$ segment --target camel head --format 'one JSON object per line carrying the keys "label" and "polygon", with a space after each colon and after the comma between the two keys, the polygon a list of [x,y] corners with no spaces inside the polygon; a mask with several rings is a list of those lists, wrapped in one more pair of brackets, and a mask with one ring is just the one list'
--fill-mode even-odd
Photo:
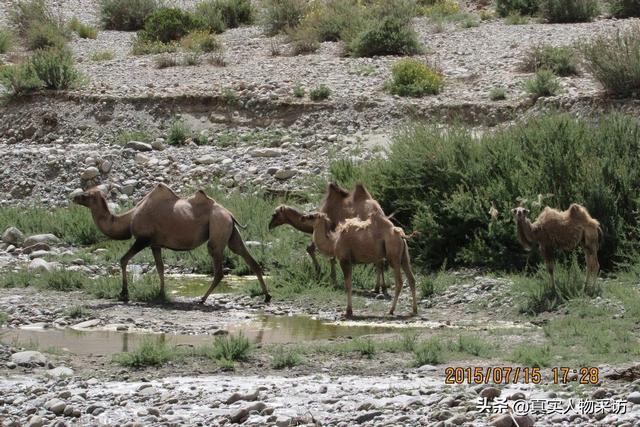
{"label": "camel head", "polygon": [[104,196],[100,190],[96,188],[92,188],[76,196],[71,200],[75,203],[89,208],[96,207],[103,205],[104,200]]}
{"label": "camel head", "polygon": [[272,230],[277,227],[286,223],[288,223],[284,212],[287,206],[281,205],[275,209],[268,226],[268,230]]}
{"label": "camel head", "polygon": [[521,206],[519,206],[513,209],[512,210],[512,214],[513,213],[517,221],[523,220],[527,219],[528,213],[529,215],[529,210]]}

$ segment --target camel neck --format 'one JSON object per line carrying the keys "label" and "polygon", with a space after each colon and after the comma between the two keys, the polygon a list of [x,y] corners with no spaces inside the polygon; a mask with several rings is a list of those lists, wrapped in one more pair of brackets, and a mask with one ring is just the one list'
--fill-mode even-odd
{"label": "camel neck", "polygon": [[313,224],[309,221],[303,220],[303,216],[302,212],[290,207],[285,209],[284,213],[288,223],[292,226],[300,231],[307,233],[313,233]]}
{"label": "camel neck", "polygon": [[528,246],[532,245],[535,241],[535,237],[533,229],[532,224],[528,218],[524,218],[517,221],[517,226],[518,236],[522,243]]}
{"label": "camel neck", "polygon": [[313,234],[313,238],[314,242],[319,250],[326,255],[330,256],[334,256],[334,241],[333,237],[330,233],[326,219],[321,221],[317,221],[314,227]]}
{"label": "camel neck", "polygon": [[131,210],[121,215],[116,215],[112,214],[105,199],[101,197],[99,205],[100,206],[92,207],[91,211],[93,219],[98,228],[107,236],[113,239],[120,240],[125,240],[131,238],[130,223],[133,210]]}

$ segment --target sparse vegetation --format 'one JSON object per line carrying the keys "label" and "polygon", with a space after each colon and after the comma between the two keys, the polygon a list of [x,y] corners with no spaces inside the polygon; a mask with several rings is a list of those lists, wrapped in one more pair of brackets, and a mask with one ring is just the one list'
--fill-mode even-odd
{"label": "sparse vegetation", "polygon": [[179,65],[179,63],[176,56],[172,54],[165,54],[155,58],[154,62],[155,68],[161,69],[165,68],[174,67]]}
{"label": "sparse vegetation", "polygon": [[419,42],[415,31],[410,27],[396,18],[391,17],[376,21],[370,21],[364,29],[358,34],[353,39],[349,44],[349,51],[351,55],[358,57],[367,57],[379,55],[412,55],[420,52],[422,48]]}
{"label": "sparse vegetation", "polygon": [[9,98],[16,98],[42,86],[42,82],[38,77],[30,61],[26,61],[21,63],[13,65],[3,66],[0,67],[0,82],[7,92],[6,96]]}
{"label": "sparse vegetation", "polygon": [[158,4],[157,0],[101,0],[100,7],[101,18],[105,29],[111,30],[132,31],[143,29],[146,18],[154,12],[158,8]]}
{"label": "sparse vegetation", "polygon": [[431,339],[418,343],[413,350],[415,359],[414,366],[422,366],[427,364],[434,365],[440,364],[444,362],[443,351],[443,347],[441,341],[437,338],[431,338]]}
{"label": "sparse vegetation", "polygon": [[304,97],[306,93],[304,87],[298,84],[298,85],[295,86],[293,90],[293,95],[297,98],[302,98]]}
{"label": "sparse vegetation", "polygon": [[112,60],[115,56],[114,52],[109,50],[103,50],[105,51],[100,51],[92,53],[90,57],[91,60],[96,62]]}
{"label": "sparse vegetation", "polygon": [[632,96],[640,91],[640,27],[636,26],[624,32],[619,32],[613,35],[605,35],[596,37],[582,47],[586,61],[586,67],[603,86],[607,92],[615,96],[626,97]]}
{"label": "sparse vegetation", "polygon": [[540,0],[540,9],[544,18],[549,22],[558,23],[586,22],[590,21],[599,14],[599,7],[598,0]]}
{"label": "sparse vegetation", "polygon": [[222,48],[221,44],[216,36],[205,31],[193,31],[180,40],[181,47],[186,50],[198,53],[200,52],[207,53],[218,51]]}
{"label": "sparse vegetation", "polygon": [[278,347],[275,351],[272,357],[272,367],[275,369],[281,369],[290,368],[298,365],[302,363],[302,356],[296,351],[291,349],[287,349],[283,347]]}
{"label": "sparse vegetation", "polygon": [[178,51],[178,43],[163,43],[159,41],[151,41],[137,34],[132,47],[132,55],[144,55],[153,54],[170,53]]}
{"label": "sparse vegetation", "polygon": [[196,6],[196,15],[203,19],[208,29],[216,33],[224,32],[228,28],[235,28],[243,24],[251,24],[253,21],[253,11],[250,0],[206,0]]}
{"label": "sparse vegetation", "polygon": [[85,306],[81,305],[76,305],[64,310],[63,314],[67,317],[74,319],[87,317],[92,315],[92,311]]}
{"label": "sparse vegetation", "polygon": [[97,39],[97,30],[93,27],[89,25],[83,23],[75,17],[74,17],[69,21],[68,26],[69,30],[75,32],[80,38]]}
{"label": "sparse vegetation", "polygon": [[191,128],[182,120],[175,120],[169,128],[169,132],[167,136],[167,143],[170,145],[182,145],[186,143],[187,139],[191,136],[192,132]]}
{"label": "sparse vegetation", "polygon": [[8,52],[12,48],[13,44],[13,36],[8,30],[0,28],[0,54],[4,54]]}
{"label": "sparse vegetation", "polygon": [[441,74],[435,71],[420,61],[411,59],[405,59],[399,61],[392,66],[392,80],[387,83],[387,90],[393,94],[403,96],[421,97],[421,96],[437,94],[441,91],[443,84],[443,78]]}
{"label": "sparse vegetation", "polygon": [[251,345],[248,339],[241,333],[237,335],[233,335],[218,337],[216,337],[208,355],[210,357],[217,360],[224,360],[233,362],[236,361],[244,361],[248,359],[248,355],[251,349]]}
{"label": "sparse vegetation", "polygon": [[262,19],[266,34],[271,36],[296,27],[301,21],[307,12],[308,4],[307,0],[265,0],[264,5],[264,15]]}
{"label": "sparse vegetation", "polygon": [[524,83],[526,91],[535,99],[542,97],[555,96],[560,89],[560,84],[554,74],[550,71],[546,69],[541,69],[536,72],[533,78],[526,80]]}
{"label": "sparse vegetation", "polygon": [[3,325],[8,323],[8,316],[5,312],[1,311],[0,312],[0,325]]}
{"label": "sparse vegetation", "polygon": [[175,357],[177,351],[175,347],[168,344],[163,337],[149,337],[144,339],[139,347],[135,351],[120,354],[114,357],[114,361],[124,366],[131,367],[161,366]]}
{"label": "sparse vegetation", "polygon": [[354,340],[353,345],[354,348],[360,355],[369,359],[373,358],[376,352],[376,346],[374,342],[369,338],[358,339]]}
{"label": "sparse vegetation", "polygon": [[621,18],[636,17],[640,16],[640,3],[636,0],[610,0],[610,8],[611,14],[617,18]]}
{"label": "sparse vegetation", "polygon": [[550,71],[557,75],[562,76],[574,75],[578,73],[578,62],[575,50],[569,47],[555,47],[548,44],[533,46],[527,53],[522,65],[523,71],[531,72],[535,72],[541,69],[545,69]]}
{"label": "sparse vegetation", "polygon": [[460,334],[456,340],[449,342],[449,349],[454,352],[464,353],[479,357],[486,358],[490,355],[490,345],[477,336],[475,335],[468,335]]}
{"label": "sparse vegetation", "polygon": [[525,25],[529,23],[529,19],[528,17],[515,12],[514,12],[507,15],[504,20],[505,24],[510,25]]}
{"label": "sparse vegetation", "polygon": [[539,8],[539,0],[496,0],[495,2],[496,12],[502,17],[506,17],[513,14],[524,15],[533,15],[538,12]]}
{"label": "sparse vegetation", "polygon": [[47,22],[42,23],[35,23],[27,30],[25,38],[26,46],[31,50],[57,49],[61,50],[65,48],[67,41],[66,37],[64,33],[57,24]]}
{"label": "sparse vegetation", "polygon": [[71,53],[67,50],[50,49],[50,50],[36,52],[31,59],[33,69],[45,88],[57,90],[71,88],[78,84],[81,78],[79,73],[75,68]]}
{"label": "sparse vegetation", "polygon": [[494,88],[490,91],[489,96],[489,97],[492,101],[496,101],[503,100],[507,98],[507,92],[505,88],[499,87],[498,88]]}
{"label": "sparse vegetation", "polygon": [[552,359],[552,354],[548,345],[539,346],[539,345],[524,344],[518,346],[514,349],[510,360],[521,365],[529,367],[537,367],[541,368],[550,366]]}
{"label": "sparse vegetation", "polygon": [[331,90],[325,85],[321,84],[315,88],[311,90],[310,89],[309,95],[310,99],[314,101],[319,101],[324,100],[329,98],[331,94]]}
{"label": "sparse vegetation", "polygon": [[130,141],[151,142],[152,138],[148,131],[141,129],[124,130],[116,136],[113,143],[120,145],[124,145]]}
{"label": "sparse vegetation", "polygon": [[145,20],[144,28],[138,35],[144,39],[155,42],[167,43],[179,40],[191,32],[202,27],[202,22],[189,13],[177,8],[160,8],[149,15]]}

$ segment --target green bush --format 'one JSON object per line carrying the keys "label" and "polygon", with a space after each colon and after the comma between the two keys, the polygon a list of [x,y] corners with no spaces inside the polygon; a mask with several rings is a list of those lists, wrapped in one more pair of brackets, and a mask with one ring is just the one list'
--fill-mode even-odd
{"label": "green bush", "polygon": [[535,73],[534,77],[525,81],[525,89],[534,99],[556,95],[560,88],[560,84],[554,74],[550,71],[546,69],[541,69]]}
{"label": "green bush", "polygon": [[58,22],[46,4],[44,0],[19,0],[12,3],[12,7],[9,12],[9,20],[13,27],[20,35],[25,36],[29,30],[35,26],[40,26],[44,24],[56,24],[59,28]]}
{"label": "green bush", "polygon": [[218,51],[222,48],[221,44],[216,36],[205,31],[194,31],[181,39],[180,44],[183,49],[197,53],[208,53]]}
{"label": "green bush", "polygon": [[215,359],[219,360],[236,361],[240,361],[247,360],[249,351],[250,351],[251,347],[249,340],[241,333],[236,336],[230,336],[216,337],[211,352],[210,356]]}
{"label": "green bush", "polygon": [[68,26],[69,29],[77,34],[81,38],[97,39],[97,30],[93,27],[89,25],[83,23],[75,17],[69,21]]}
{"label": "green bush", "polygon": [[182,120],[175,120],[170,127],[169,132],[167,136],[167,143],[170,145],[181,145],[185,144],[187,139],[191,137],[192,131],[190,127]]}
{"label": "green bush", "polygon": [[159,8],[157,0],[101,0],[100,9],[101,18],[104,28],[109,30],[136,31],[143,28],[146,18]]}
{"label": "green bush", "polygon": [[529,343],[520,345],[514,349],[510,359],[513,362],[519,363],[524,366],[541,368],[550,366],[552,362],[552,354],[549,346],[534,346]]}
{"label": "green bush", "polygon": [[76,85],[80,79],[80,74],[76,71],[71,53],[67,50],[52,49],[45,51],[37,51],[31,59],[35,73],[43,83],[43,86],[48,89],[67,89]]}
{"label": "green bush", "polygon": [[176,349],[165,342],[163,338],[148,337],[144,339],[139,347],[135,350],[131,352],[122,353],[114,357],[114,360],[121,365],[131,367],[162,366],[176,355]]}
{"label": "green bush", "polygon": [[494,88],[490,91],[489,96],[489,97],[492,101],[505,100],[507,96],[507,92],[505,88],[498,87],[500,88]]}
{"label": "green bush", "polygon": [[354,0],[327,0],[329,1],[315,3],[311,9],[305,16],[299,26],[315,33],[317,37],[318,41],[337,41],[346,38],[345,31],[350,32],[362,27],[365,19],[364,12],[364,8]]}
{"label": "green bush", "polygon": [[554,23],[586,22],[590,21],[599,14],[599,9],[598,0],[541,0],[540,8],[546,21]]}
{"label": "green bush", "polygon": [[407,25],[394,18],[386,18],[378,21],[369,21],[366,27],[353,39],[349,45],[349,50],[352,55],[358,57],[369,57],[379,55],[412,55],[420,52],[421,47],[416,34],[414,30]]}
{"label": "green bush", "polygon": [[300,26],[289,31],[288,35],[292,46],[292,54],[295,55],[307,54],[315,52],[319,49],[320,45],[317,33],[312,28],[305,26]]}
{"label": "green bush", "polygon": [[115,55],[113,51],[109,50],[106,50],[102,51],[98,51],[91,54],[90,59],[95,62],[106,61],[114,59]]}
{"label": "green bush", "polygon": [[176,52],[178,49],[178,44],[174,42],[168,43],[164,43],[159,41],[155,41],[149,40],[139,34],[137,34],[134,40],[131,53],[134,55],[144,55]]}
{"label": "green bush", "polygon": [[522,15],[533,15],[538,12],[539,8],[539,4],[540,0],[496,0],[495,3],[496,11],[500,17],[506,17],[511,14],[516,13]]}
{"label": "green bush", "polygon": [[640,27],[636,27],[623,32],[619,32],[614,35],[607,35],[599,36],[583,46],[582,50],[585,58],[586,67],[610,94],[623,97],[633,96],[640,92]]}
{"label": "green bush", "polygon": [[214,12],[219,10],[219,15],[226,28],[235,28],[243,24],[251,24],[253,21],[253,11],[250,0],[207,0],[197,6],[196,10],[199,17],[201,12],[210,13],[214,16],[218,14]]}
{"label": "green bush", "polygon": [[324,100],[330,97],[331,93],[331,91],[327,86],[322,84],[317,87],[313,89],[309,92],[309,96],[311,100],[316,101]]}
{"label": "green bush", "polygon": [[282,32],[296,27],[301,21],[307,12],[308,6],[307,0],[266,0],[263,5],[264,11],[262,21],[267,35],[275,35]]}
{"label": "green bush", "polygon": [[612,15],[617,18],[621,18],[636,17],[640,16],[640,3],[636,0],[610,0],[610,10]]}
{"label": "green bush", "polygon": [[443,84],[443,78],[441,74],[433,70],[419,60],[407,59],[403,59],[392,66],[392,80],[386,84],[388,90],[393,94],[403,96],[422,97],[420,96],[437,94],[441,91]]}
{"label": "green bush", "polygon": [[56,24],[48,23],[42,23],[44,24],[31,26],[27,31],[25,39],[27,47],[31,50],[50,49],[50,48],[61,49],[65,47],[67,40],[64,34]]}
{"label": "green bush", "polygon": [[9,31],[4,29],[0,29],[0,54],[4,54],[8,52],[11,48],[13,44],[13,37]]}
{"label": "green bush", "polygon": [[302,361],[302,356],[298,352],[280,347],[274,354],[272,360],[272,367],[275,369],[279,369],[290,368],[299,365]]}
{"label": "green bush", "polygon": [[[476,137],[468,130],[454,126],[445,130],[429,125],[415,125],[398,134],[390,147],[386,158],[356,165],[349,175],[338,181],[347,187],[358,181],[364,181],[386,212],[396,212],[395,219],[407,229],[421,232],[411,242],[413,258],[417,264],[431,268],[438,268],[447,261],[449,267],[462,265],[483,266],[495,269],[520,269],[529,263],[534,265],[541,260],[537,251],[525,252],[517,242],[511,209],[521,201],[532,211],[531,220],[535,219],[545,205],[564,209],[574,202],[585,205],[592,216],[601,222],[605,235],[599,253],[599,259],[605,270],[634,254],[637,246],[636,231],[640,225],[640,170],[637,166],[637,154],[640,150],[640,125],[634,117],[619,115],[605,115],[595,124],[590,120],[576,119],[564,114],[550,114],[497,132]],[[494,220],[489,213],[493,203],[499,213]]]}
{"label": "green bush", "polygon": [[504,21],[506,25],[525,25],[529,23],[529,18],[526,16],[516,12],[513,12],[506,16]]}
{"label": "green bush", "polygon": [[13,65],[0,66],[0,82],[7,92],[7,96],[10,98],[18,97],[42,86],[42,82],[38,77],[30,61],[27,61],[22,63]]}
{"label": "green bush", "polygon": [[436,365],[441,363],[444,361],[443,352],[443,347],[440,341],[436,337],[431,339],[417,344],[413,350],[415,358],[415,366],[422,366],[427,364]]}
{"label": "green bush", "polygon": [[535,72],[541,69],[545,69],[551,71],[555,74],[561,76],[573,75],[578,73],[578,63],[575,50],[569,47],[557,47],[547,44],[543,44],[532,47],[527,53],[522,66],[523,71],[530,72]]}
{"label": "green bush", "polygon": [[175,55],[165,54],[159,56],[155,58],[154,62],[155,68],[160,69],[161,69],[178,66],[178,61]]}
{"label": "green bush", "polygon": [[148,16],[145,21],[144,28],[141,34],[143,38],[152,41],[158,41],[163,43],[167,43],[179,40],[194,30],[202,27],[203,23],[192,15],[178,8],[160,8]]}

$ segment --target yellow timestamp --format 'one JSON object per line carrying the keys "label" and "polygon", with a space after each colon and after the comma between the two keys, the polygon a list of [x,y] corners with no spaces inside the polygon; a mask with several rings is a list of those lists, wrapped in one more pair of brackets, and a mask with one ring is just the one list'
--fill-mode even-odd
{"label": "yellow timestamp", "polygon": [[560,384],[575,383],[589,385],[599,384],[600,376],[599,368],[593,367],[582,367],[578,368],[560,367],[553,367],[547,375],[538,367],[512,367],[508,366],[496,367],[445,367],[445,384],[453,385],[456,384],[514,384],[518,383],[531,384],[538,384],[547,383]]}

